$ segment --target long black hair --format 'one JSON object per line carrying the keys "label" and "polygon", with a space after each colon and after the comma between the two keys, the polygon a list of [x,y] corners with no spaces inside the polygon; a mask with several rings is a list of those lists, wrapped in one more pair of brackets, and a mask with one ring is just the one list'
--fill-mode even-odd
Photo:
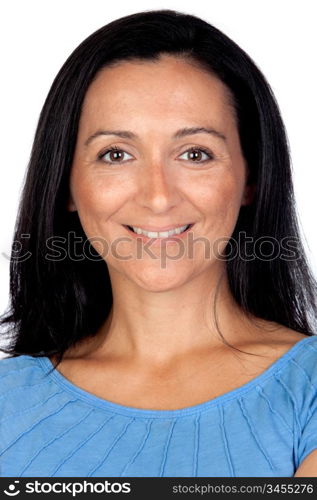
{"label": "long black hair", "polygon": [[[36,131],[16,223],[10,263],[10,308],[1,318],[1,325],[11,325],[1,336],[9,341],[9,345],[0,349],[12,356],[27,354],[34,356],[57,354],[59,363],[67,349],[83,338],[94,335],[107,318],[111,310],[113,297],[107,265],[88,243],[76,212],[68,212],[69,179],[82,105],[87,90],[99,71],[112,63],[136,59],[157,61],[163,53],[193,60],[219,78],[228,87],[234,103],[242,151],[249,170],[249,182],[256,185],[255,197],[250,205],[241,207],[231,241],[238,242],[240,233],[262,243],[270,249],[273,242],[273,257],[249,259],[247,249],[242,244],[235,258],[227,258],[226,265],[230,289],[235,300],[247,314],[275,322],[307,335],[313,335],[316,324],[316,282],[309,267],[300,238],[293,190],[289,152],[286,134],[277,103],[266,79],[249,56],[234,42],[214,26],[195,16],[172,10],[149,10],[122,17],[102,27],[86,38],[70,55],[56,76],[41,111]],[[48,248],[52,238],[57,236],[65,242],[71,232],[86,250],[78,253],[87,257],[77,259],[68,252],[58,254],[60,258],[48,258]],[[290,256],[281,251],[281,242],[295,243],[296,251]]]}

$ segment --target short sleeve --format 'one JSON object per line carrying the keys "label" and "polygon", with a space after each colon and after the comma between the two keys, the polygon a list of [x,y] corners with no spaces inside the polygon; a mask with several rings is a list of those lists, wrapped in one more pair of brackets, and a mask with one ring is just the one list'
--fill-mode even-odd
{"label": "short sleeve", "polygon": [[[304,428],[301,435],[299,445],[299,455],[298,453],[299,465],[313,450],[317,449],[317,408],[310,418]],[[317,407],[317,397],[316,395],[315,404]]]}
{"label": "short sleeve", "polygon": [[310,393],[309,402],[304,411],[304,407],[302,410],[302,415],[305,414],[306,418],[304,423],[303,423],[298,443],[298,466],[313,450],[317,449],[317,375],[317,355],[314,360],[316,364],[313,375],[310,378],[310,383],[308,384],[310,388]]}

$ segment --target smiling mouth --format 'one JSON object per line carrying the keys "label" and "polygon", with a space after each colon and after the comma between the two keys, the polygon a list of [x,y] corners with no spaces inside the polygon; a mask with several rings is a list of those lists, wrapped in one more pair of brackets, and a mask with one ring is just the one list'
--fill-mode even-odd
{"label": "smiling mouth", "polygon": [[141,236],[150,238],[157,239],[171,238],[176,237],[185,233],[191,229],[193,227],[194,223],[190,223],[186,227],[182,232],[178,233],[173,233],[172,235],[168,236],[159,236],[159,233],[168,233],[168,231],[162,231],[158,232],[154,231],[145,231],[148,233],[154,233],[158,235],[156,236],[149,236],[144,233],[138,233],[134,231],[132,227],[128,225],[124,225],[125,229],[126,228],[135,235],[137,236]]}

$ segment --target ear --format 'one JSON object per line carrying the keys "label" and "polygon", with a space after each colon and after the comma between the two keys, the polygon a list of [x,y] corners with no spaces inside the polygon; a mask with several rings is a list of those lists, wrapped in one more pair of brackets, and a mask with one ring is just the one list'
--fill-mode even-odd
{"label": "ear", "polygon": [[243,196],[241,205],[250,205],[252,202],[254,198],[256,189],[256,184],[247,184],[245,187],[244,194]]}
{"label": "ear", "polygon": [[71,195],[70,195],[67,205],[67,210],[70,211],[76,211],[77,209],[77,208],[75,204]]}

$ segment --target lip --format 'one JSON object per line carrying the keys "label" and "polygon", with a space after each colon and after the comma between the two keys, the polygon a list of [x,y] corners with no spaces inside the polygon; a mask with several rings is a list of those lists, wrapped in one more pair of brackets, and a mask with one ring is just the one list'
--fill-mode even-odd
{"label": "lip", "polygon": [[[188,232],[191,230],[195,223],[191,223],[188,229],[187,229],[183,232],[179,234],[176,234],[172,236],[164,238],[163,237],[151,238],[143,234],[137,234],[132,229],[131,231],[127,225],[123,225],[132,237],[140,240],[146,243],[151,241],[153,246],[157,246],[160,245],[161,241],[172,243],[177,243],[177,241],[181,239],[186,237]],[[172,226],[171,229],[175,227],[176,226]]]}
{"label": "lip", "polygon": [[[170,231],[168,230],[176,229],[182,227],[186,225],[192,224],[194,223],[190,223],[186,222],[187,223],[183,223],[160,227],[140,226],[135,225],[134,227],[137,227],[143,230],[150,232],[150,231],[157,232]],[[128,225],[132,227],[132,225],[130,224]]]}

